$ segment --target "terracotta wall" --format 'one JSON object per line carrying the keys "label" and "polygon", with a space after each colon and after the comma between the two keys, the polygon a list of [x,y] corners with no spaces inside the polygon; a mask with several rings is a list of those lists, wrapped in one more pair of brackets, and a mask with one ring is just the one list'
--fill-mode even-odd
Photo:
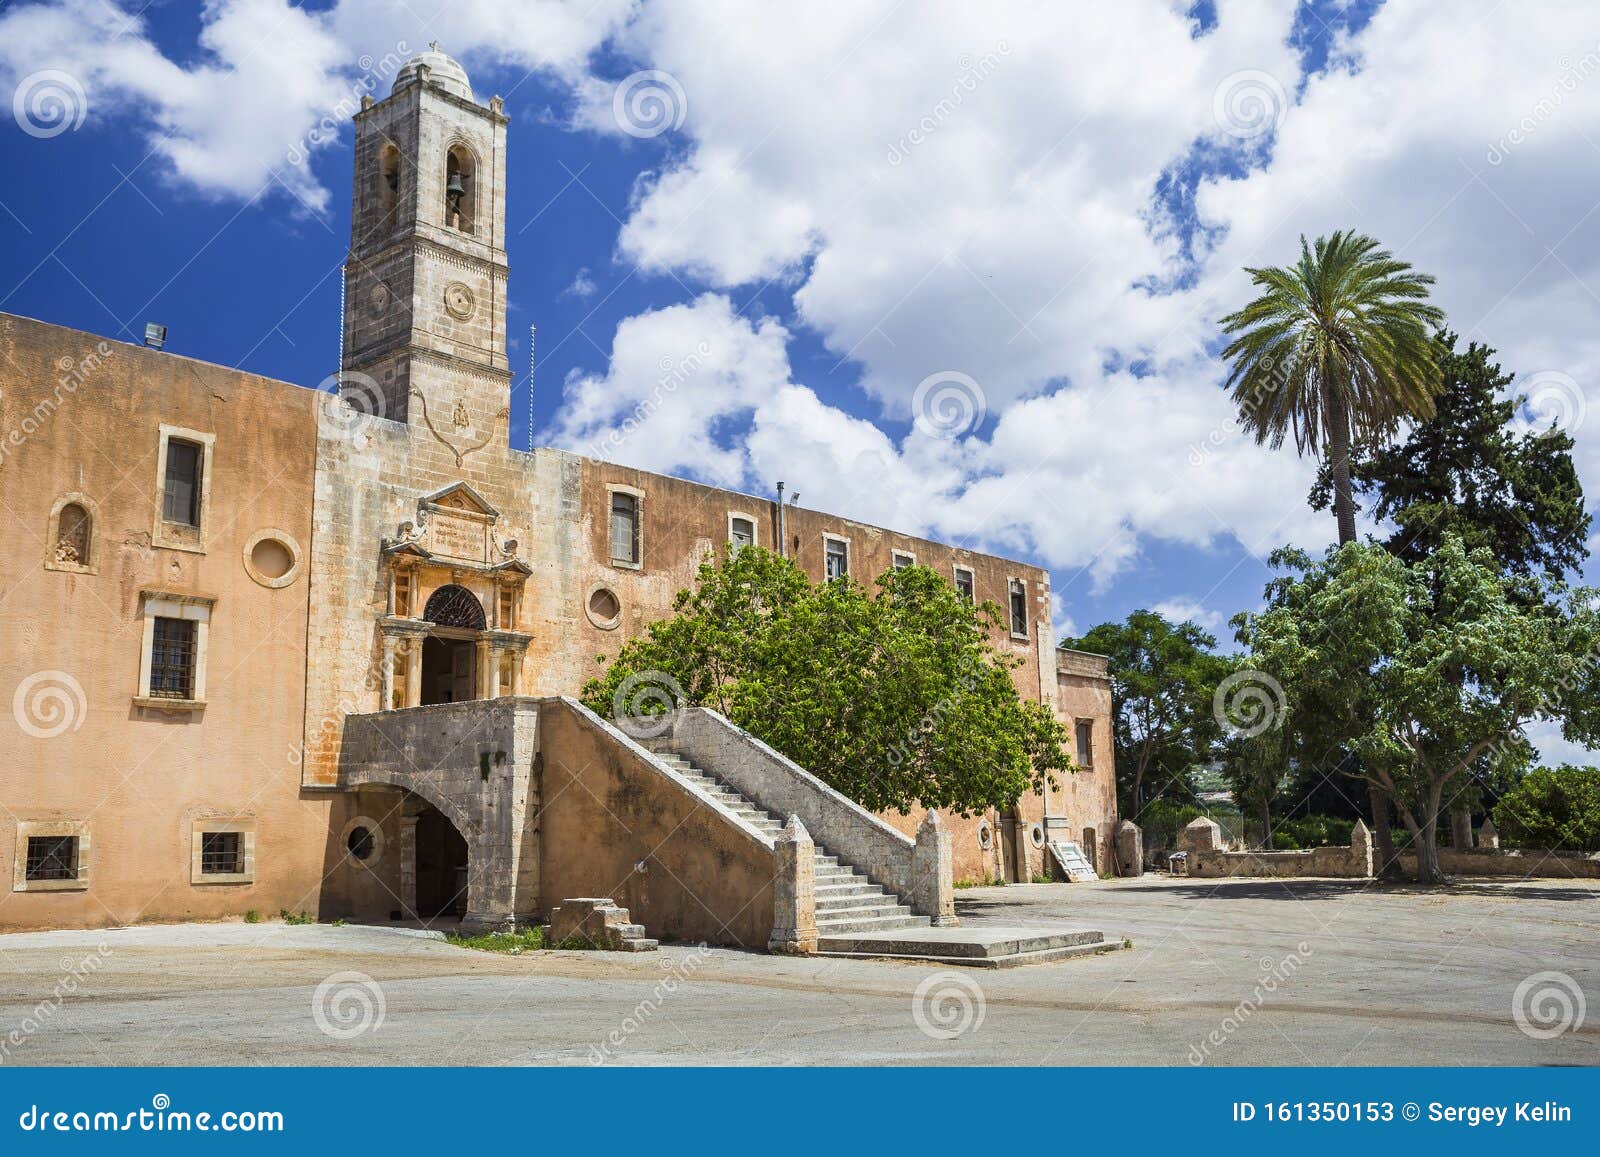
{"label": "terracotta wall", "polygon": [[[333,801],[299,794],[316,395],[282,383],[10,315],[0,315],[0,489],[7,550],[0,557],[0,725],[7,757],[0,764],[0,866],[13,870],[19,821],[80,823],[89,833],[87,889],[44,892],[0,890],[0,926],[7,929],[217,917],[247,911],[316,910]],[[209,620],[204,711],[157,712],[136,705],[143,639],[142,590],[215,599]],[[157,544],[159,426],[164,423],[215,436],[201,550],[183,550]],[[254,882],[195,884],[190,880],[194,822],[229,818],[254,822]],[[53,508],[71,494],[93,510],[92,549],[87,570],[53,569],[49,526]],[[267,527],[281,532],[300,549],[300,566],[283,586],[262,586],[245,571],[245,545]]]}

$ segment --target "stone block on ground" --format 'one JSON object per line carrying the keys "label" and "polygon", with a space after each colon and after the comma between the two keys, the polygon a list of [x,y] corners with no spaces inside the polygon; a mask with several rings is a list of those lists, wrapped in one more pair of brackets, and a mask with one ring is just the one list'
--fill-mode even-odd
{"label": "stone block on ground", "polygon": [[551,911],[549,941],[553,948],[574,945],[614,951],[651,951],[658,947],[658,941],[646,937],[643,926],[630,922],[628,910],[617,906],[611,898],[573,898],[564,900]]}

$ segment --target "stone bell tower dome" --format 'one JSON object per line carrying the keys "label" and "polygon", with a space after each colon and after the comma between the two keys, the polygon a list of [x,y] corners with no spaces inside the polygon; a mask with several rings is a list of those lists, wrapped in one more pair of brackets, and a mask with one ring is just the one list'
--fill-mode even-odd
{"label": "stone bell tower dome", "polygon": [[511,377],[505,343],[507,263],[504,242],[506,118],[498,96],[483,105],[476,102],[465,70],[435,44],[408,60],[398,73],[390,97],[365,104],[356,117],[351,245],[346,265],[342,386],[353,407],[384,418],[446,430],[467,441],[506,436]]}

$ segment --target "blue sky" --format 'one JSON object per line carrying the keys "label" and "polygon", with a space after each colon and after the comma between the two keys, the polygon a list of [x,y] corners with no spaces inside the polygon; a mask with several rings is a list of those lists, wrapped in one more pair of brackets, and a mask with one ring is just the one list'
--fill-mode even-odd
{"label": "blue sky", "polygon": [[[1557,416],[1574,426],[1591,492],[1600,484],[1600,456],[1582,422],[1597,362],[1594,311],[1595,90],[1585,62],[1598,46],[1581,5],[1557,6],[1532,30],[1483,5],[1465,5],[1449,30],[1377,4],[1204,3],[1187,10],[1156,0],[1092,12],[852,5],[782,27],[742,6],[549,5],[509,14],[503,6],[357,1],[292,9],[281,0],[220,0],[115,11],[96,0],[50,0],[0,10],[0,77],[13,93],[43,73],[66,75],[71,127],[7,122],[0,134],[9,187],[0,192],[0,309],[130,340],[160,321],[173,351],[313,387],[337,368],[340,267],[349,235],[349,126],[294,165],[292,146],[364,76],[360,61],[439,40],[466,65],[479,99],[502,93],[512,120],[508,164],[514,441],[584,446],[621,421],[658,364],[703,330],[717,343],[716,365],[673,398],[674,413],[616,455],[637,464],[767,493],[780,477],[821,507],[1028,559],[1053,570],[1062,626],[1082,629],[1146,605],[1192,614],[1213,630],[1260,599],[1266,550],[1289,540],[1317,548],[1332,537],[1333,517],[1304,510],[1311,465],[1249,446],[1230,426],[1217,381],[1215,318],[1242,298],[1241,265],[1292,260],[1298,233],[1363,227],[1437,275],[1453,325],[1502,349],[1508,369],[1553,375]],[[951,371],[979,384],[985,415],[954,438],[926,438],[913,421],[919,380]],[[657,135],[630,135],[615,118],[615,87],[646,68],[665,74],[679,124]],[[528,326],[538,325],[538,370],[530,388]]]}

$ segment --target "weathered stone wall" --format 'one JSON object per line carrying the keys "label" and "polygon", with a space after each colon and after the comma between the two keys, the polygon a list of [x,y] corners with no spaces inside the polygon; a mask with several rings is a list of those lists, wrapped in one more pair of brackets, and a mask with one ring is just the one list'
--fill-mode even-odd
{"label": "weathered stone wall", "polygon": [[[919,863],[916,838],[904,835],[765,744],[705,708],[679,710],[662,740],[675,752],[713,774],[772,815],[798,817],[813,841],[858,869],[921,914],[944,921],[954,917],[949,867],[927,852]],[[924,869],[923,863],[935,865],[932,873]]]}
{"label": "weathered stone wall", "polygon": [[[19,822],[78,823],[89,840],[86,889],[0,893],[0,928],[87,926],[317,909],[329,839],[348,801],[301,797],[300,776],[316,394],[283,383],[14,316],[0,314],[0,469],[6,549],[0,556],[0,692],[7,759],[0,763],[0,862],[10,872],[16,860]],[[213,600],[206,632],[204,709],[156,710],[136,705],[144,643],[141,591]],[[157,462],[162,424],[214,437],[201,533],[181,548],[157,543],[163,489]],[[194,882],[195,825],[229,820],[252,827],[252,882]],[[92,547],[86,565],[62,566],[50,540],[52,517],[67,497],[91,509]],[[246,547],[268,529],[299,548],[299,565],[277,586],[262,585],[246,570]]]}
{"label": "weathered stone wall", "polygon": [[[1452,876],[1509,878],[1600,879],[1600,856],[1574,852],[1521,849],[1463,849],[1439,848],[1438,855],[1441,871]],[[1415,855],[1400,855],[1399,860],[1403,872],[1415,874]]]}
{"label": "weathered stone wall", "polygon": [[1188,875],[1204,877],[1320,877],[1371,878],[1374,872],[1372,835],[1359,820],[1353,829],[1351,845],[1298,850],[1258,851],[1230,851],[1225,848],[1220,829],[1214,821],[1201,817],[1191,822],[1179,835],[1180,849],[1186,853]]}
{"label": "weathered stone wall", "polygon": [[542,808],[539,819],[542,888],[550,904],[568,897],[609,897],[626,909],[651,937],[767,949],[774,927],[774,844],[758,831],[713,807],[644,750],[571,700],[544,701],[540,767]]}

